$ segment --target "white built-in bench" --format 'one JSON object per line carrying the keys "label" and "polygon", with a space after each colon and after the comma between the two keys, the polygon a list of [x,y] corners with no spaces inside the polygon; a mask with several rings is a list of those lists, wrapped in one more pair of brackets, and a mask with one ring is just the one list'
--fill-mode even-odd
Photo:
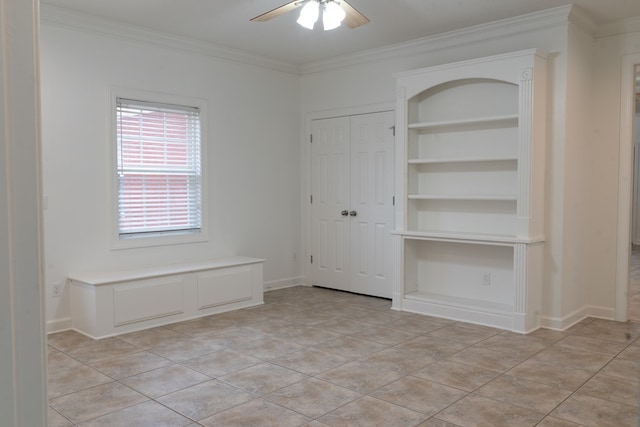
{"label": "white built-in bench", "polygon": [[263,259],[240,257],[230,257],[210,261],[128,271],[95,273],[75,273],[68,276],[71,293],[71,312],[72,328],[92,338],[102,338],[236,309],[263,304]]}

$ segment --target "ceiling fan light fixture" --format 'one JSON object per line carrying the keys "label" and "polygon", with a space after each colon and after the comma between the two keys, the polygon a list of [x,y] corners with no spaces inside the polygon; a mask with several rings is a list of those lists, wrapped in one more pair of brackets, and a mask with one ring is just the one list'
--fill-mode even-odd
{"label": "ceiling fan light fixture", "polygon": [[343,9],[339,4],[334,1],[329,1],[324,4],[323,19],[323,26],[325,31],[331,30],[336,28],[340,26],[346,15],[345,11]]}
{"label": "ceiling fan light fixture", "polygon": [[313,29],[317,20],[318,21],[320,4],[315,0],[310,0],[302,9],[298,18],[297,23],[302,26],[311,30]]}

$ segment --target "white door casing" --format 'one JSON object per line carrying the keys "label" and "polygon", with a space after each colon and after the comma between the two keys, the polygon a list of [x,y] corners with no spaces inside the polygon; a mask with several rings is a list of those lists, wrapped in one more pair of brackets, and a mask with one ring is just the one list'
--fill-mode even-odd
{"label": "white door casing", "polygon": [[391,298],[391,238],[390,233],[393,228],[394,150],[394,139],[393,132],[394,112],[383,112],[312,121],[313,142],[312,147],[312,255],[311,278],[313,284],[358,293]]}

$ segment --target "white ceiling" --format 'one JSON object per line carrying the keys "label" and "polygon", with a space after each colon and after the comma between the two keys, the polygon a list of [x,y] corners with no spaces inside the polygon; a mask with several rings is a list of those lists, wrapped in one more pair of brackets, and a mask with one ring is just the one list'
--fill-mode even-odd
{"label": "white ceiling", "polygon": [[304,64],[369,49],[381,47],[506,18],[573,3],[583,8],[596,24],[605,24],[629,17],[640,16],[640,0],[543,0],[349,0],[350,4],[369,18],[371,22],[354,30],[343,27],[325,33],[318,24],[313,32],[296,25],[298,11],[293,11],[266,22],[249,22],[250,18],[282,5],[287,0],[41,0],[43,4],[64,8],[150,29],[203,41],[224,47],[237,49],[297,65]]}

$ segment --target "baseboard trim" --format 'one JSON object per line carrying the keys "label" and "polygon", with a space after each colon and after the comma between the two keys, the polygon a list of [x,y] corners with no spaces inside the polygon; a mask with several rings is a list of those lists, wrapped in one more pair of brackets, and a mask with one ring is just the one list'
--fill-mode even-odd
{"label": "baseboard trim", "polygon": [[281,279],[280,280],[268,281],[264,283],[264,290],[265,292],[274,290],[287,288],[304,284],[304,277],[300,276],[301,277],[296,277]]}
{"label": "baseboard trim", "polygon": [[72,322],[70,317],[67,318],[57,319],[47,321],[46,326],[47,334],[58,333],[56,332],[61,332],[72,329]]}
{"label": "baseboard trim", "polygon": [[544,328],[559,331],[563,331],[568,329],[586,318],[590,317],[611,320],[615,320],[615,310],[607,307],[589,306],[585,306],[562,318],[542,316],[540,318],[540,326]]}

